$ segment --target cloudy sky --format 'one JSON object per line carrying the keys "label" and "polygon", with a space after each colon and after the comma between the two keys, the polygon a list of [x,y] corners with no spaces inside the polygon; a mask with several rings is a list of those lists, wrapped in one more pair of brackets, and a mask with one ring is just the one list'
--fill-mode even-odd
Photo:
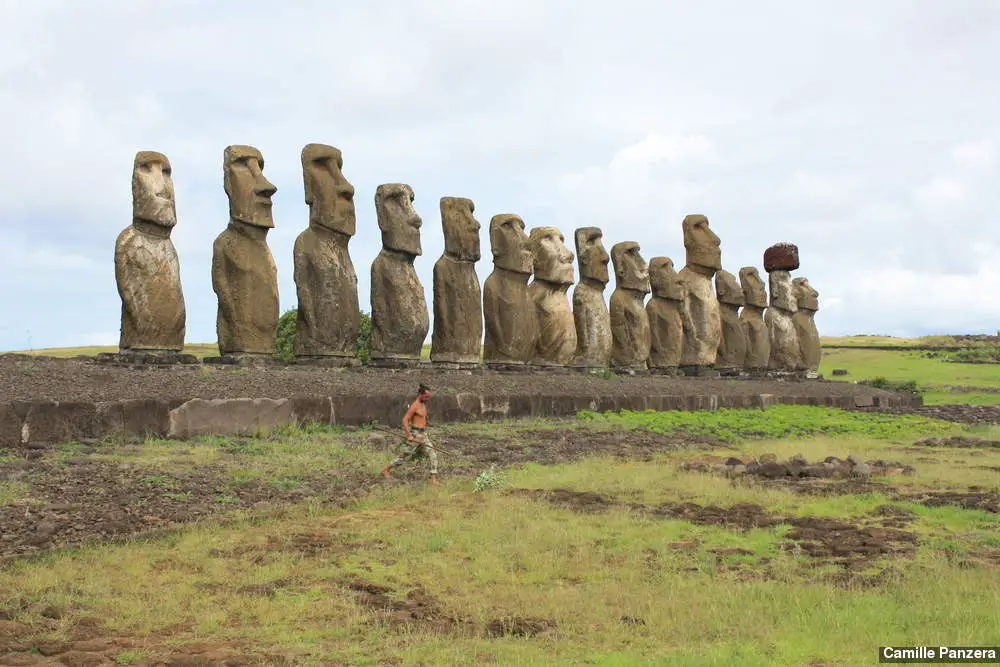
{"label": "cloudy sky", "polygon": [[821,292],[818,325],[822,334],[994,333],[1000,326],[1000,99],[995,71],[1000,58],[1000,3],[993,0],[747,1],[433,0],[214,0],[0,0],[0,271],[6,286],[0,350],[117,343],[120,307],[112,266],[115,237],[131,220],[131,168],[136,150],[161,150],[173,164],[179,222],[174,232],[187,304],[189,342],[214,342],[216,303],[210,280],[211,242],[227,225],[228,207],[222,184],[222,152],[228,144],[252,144],[265,155],[265,174],[278,187],[269,242],[277,262],[282,311],[295,306],[291,244],[307,223],[299,155],[306,142],[330,143],[344,151],[345,174],[355,187],[359,230],[350,247],[358,272],[362,307],[368,309],[369,266],[380,246],[373,199],[377,184],[409,182],[423,221],[423,254],[415,263],[430,299],[432,266],[443,248],[438,201],[443,196],[471,197],[483,227],[482,280],[490,273],[488,223],[495,213],[519,213],[529,227],[557,225],[571,242],[574,227],[603,227],[607,244],[637,240],[646,259],[663,254],[683,265],[681,220],[687,213],[705,213],[721,239],[725,269],[762,264],[762,250],[780,240],[799,245],[803,275]]}

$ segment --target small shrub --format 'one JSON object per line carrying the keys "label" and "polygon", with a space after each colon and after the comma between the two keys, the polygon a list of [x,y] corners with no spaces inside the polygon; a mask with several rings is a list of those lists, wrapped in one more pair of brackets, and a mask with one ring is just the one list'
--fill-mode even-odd
{"label": "small shrub", "polygon": [[862,379],[857,383],[880,389],[892,391],[911,393],[921,393],[922,389],[917,384],[915,380],[904,380],[894,381],[881,376],[870,379]]}
{"label": "small shrub", "polygon": [[480,473],[475,480],[474,487],[474,491],[478,493],[493,489],[494,490],[501,489],[507,486],[507,481],[503,473],[496,470],[495,465],[491,465],[489,469]]}
{"label": "small shrub", "polygon": [[[291,361],[294,357],[294,340],[297,329],[297,308],[288,310],[279,317],[276,340],[276,348],[279,358],[285,361]],[[371,317],[367,312],[359,311],[360,324],[355,349],[355,357],[362,362],[370,360],[372,329]]]}

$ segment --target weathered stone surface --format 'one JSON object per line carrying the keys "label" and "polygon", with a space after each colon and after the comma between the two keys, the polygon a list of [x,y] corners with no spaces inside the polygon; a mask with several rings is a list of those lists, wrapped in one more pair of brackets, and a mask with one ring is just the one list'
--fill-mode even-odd
{"label": "weathered stone surface", "polygon": [[8,405],[0,405],[0,448],[5,447],[12,447],[21,444],[22,430],[22,419],[14,410],[12,406]]}
{"label": "weathered stone surface", "polygon": [[577,339],[577,349],[573,360],[574,365],[590,367],[606,367],[610,362],[612,339],[610,313],[603,294],[609,279],[608,264],[611,258],[603,246],[603,234],[598,227],[585,227],[575,230],[575,244],[580,274],[580,282],[576,285],[573,295],[573,314]]}
{"label": "weathered stone surface", "polygon": [[684,315],[684,349],[680,365],[690,367],[711,367],[715,364],[722,335],[720,309],[712,284],[712,278],[721,267],[721,243],[719,237],[711,230],[707,217],[699,214],[693,214],[685,217],[682,223],[684,243],[686,254],[686,265],[678,274],[686,289]]}
{"label": "weathered stone surface", "polygon": [[177,221],[171,166],[166,156],[158,152],[140,151],[135,156],[132,180],[133,223],[119,234],[115,246],[115,273],[118,292],[122,300],[120,350],[180,351],[183,347],[186,327],[186,313],[177,252],[170,238],[171,232]]}
{"label": "weathered stone surface", "polygon": [[481,257],[480,223],[474,216],[474,204],[471,199],[456,197],[444,197],[439,201],[445,242],[444,252],[435,264],[433,272],[433,302],[434,322],[430,359],[437,363],[480,363],[483,333],[483,309],[482,292],[475,266]]}
{"label": "weathered stone surface", "polygon": [[266,241],[267,231],[273,227],[271,198],[277,190],[263,175],[264,162],[261,153],[254,147],[234,145],[226,148],[224,154],[224,189],[229,199],[230,219],[228,228],[217,237],[213,245],[212,279],[213,288],[218,300],[217,331],[221,355],[242,354],[274,354],[279,307],[276,264]]}
{"label": "weathered stone surface", "polygon": [[799,252],[797,246],[788,242],[784,242],[773,245],[765,250],[763,258],[764,267],[765,271],[769,273],[776,270],[793,271],[799,268]]}
{"label": "weathered stone surface", "polygon": [[483,310],[485,326],[484,359],[487,363],[526,364],[534,354],[537,337],[537,326],[534,304],[529,294],[528,285],[533,269],[533,256],[523,220],[515,214],[498,214],[491,219],[490,228],[491,251],[493,255],[494,269],[483,285]]}
{"label": "weathered stone surface", "polygon": [[169,423],[167,436],[171,438],[183,438],[208,435],[248,434],[256,430],[267,431],[282,425],[295,423],[296,419],[292,401],[288,399],[252,398],[226,399],[203,399],[198,398],[187,401],[169,412]]}
{"label": "weathered stone surface", "polygon": [[742,267],[739,273],[740,282],[743,290],[745,303],[740,313],[740,318],[747,340],[747,350],[744,366],[747,370],[758,372],[767,368],[770,356],[770,341],[768,331],[763,318],[764,311],[767,306],[767,296],[763,281],[755,267]]}
{"label": "weathered stone surface", "polygon": [[641,256],[639,243],[626,241],[612,246],[611,256],[616,278],[616,286],[610,301],[610,312],[612,335],[611,365],[617,367],[647,367],[651,344],[650,323],[644,305],[645,296],[651,291],[647,264]]}
{"label": "weathered stone surface", "polygon": [[88,402],[70,401],[37,401],[29,403],[22,422],[21,437],[22,443],[34,442],[61,443],[71,442],[84,438],[97,438],[105,432],[102,428],[98,417],[96,404]]}
{"label": "weathered stone surface", "polygon": [[371,353],[372,359],[419,359],[430,325],[424,290],[413,264],[416,257],[422,254],[420,239],[421,218],[413,208],[414,192],[408,184],[382,184],[376,189],[375,202],[378,222],[382,235],[383,248],[371,266],[372,343]]}
{"label": "weathered stone surface", "polygon": [[724,270],[719,270],[715,276],[716,293],[719,302],[722,333],[716,361],[716,368],[722,370],[739,369],[745,366],[748,347],[747,335],[739,315],[739,309],[744,305],[745,299],[742,288],[733,274]]}
{"label": "weathered stone surface", "polygon": [[789,272],[784,270],[774,270],[769,273],[770,306],[765,312],[764,319],[768,330],[770,345],[769,369],[779,371],[794,371],[804,369],[796,330],[793,319],[797,308],[792,283]]}
{"label": "weathered stone surface", "polygon": [[296,239],[293,252],[294,276],[298,301],[296,332],[293,351],[296,356],[353,358],[360,324],[357,276],[347,247],[356,230],[356,216],[353,186],[342,173],[343,161],[341,151],[331,146],[313,143],[305,146],[301,154],[306,204],[310,207],[309,226]]}
{"label": "weathered stone surface", "polygon": [[302,395],[289,398],[294,418],[300,424],[306,424],[313,423],[329,425],[333,423],[333,403],[331,397],[321,396]]}
{"label": "weathered stone surface", "polygon": [[651,347],[648,365],[652,369],[674,369],[679,366],[683,349],[683,310],[686,289],[674,268],[672,260],[667,257],[653,257],[649,263],[649,274],[652,293],[652,297],[646,305],[646,311],[650,326]]}
{"label": "weathered stone surface", "polygon": [[818,293],[803,276],[792,280],[797,309],[793,318],[799,345],[802,364],[807,371],[816,371],[821,361],[821,346],[820,337],[814,319],[815,314],[818,309]]}
{"label": "weathered stone surface", "polygon": [[529,295],[534,303],[537,323],[537,340],[535,353],[532,363],[545,366],[562,366],[571,362],[576,352],[577,340],[575,325],[567,294],[574,281],[573,253],[565,246],[563,233],[553,227],[538,227],[531,230],[529,237],[533,258],[534,277],[529,287]]}

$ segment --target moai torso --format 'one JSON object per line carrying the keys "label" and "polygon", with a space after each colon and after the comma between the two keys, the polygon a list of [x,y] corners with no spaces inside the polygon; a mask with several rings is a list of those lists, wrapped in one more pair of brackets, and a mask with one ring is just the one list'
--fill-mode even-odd
{"label": "moai torso", "polygon": [[740,313],[740,321],[747,339],[747,351],[744,366],[747,370],[761,371],[767,368],[770,355],[770,343],[768,331],[763,318],[764,311],[767,305],[767,297],[763,282],[755,267],[745,267],[740,270],[740,280],[744,295],[745,304]]}
{"label": "moai torso", "polygon": [[122,302],[120,350],[181,351],[185,342],[186,312],[180,276],[178,255],[170,237],[176,218],[173,186],[169,161],[162,153],[142,151],[136,154],[133,172],[133,224],[121,232],[116,240],[114,257],[117,288]]}
{"label": "moai torso", "polygon": [[815,322],[815,314],[818,309],[818,292],[811,286],[806,278],[794,278],[793,287],[797,308],[793,318],[799,344],[802,366],[806,371],[817,371],[821,360],[821,350],[820,337]]}
{"label": "moai torso", "polygon": [[613,246],[611,254],[616,276],[616,287],[610,299],[610,314],[612,333],[611,365],[617,367],[647,367],[651,344],[650,324],[644,305],[645,296],[650,292],[648,268],[641,256],[639,244],[632,242],[622,242]]}
{"label": "moai torso", "polygon": [[263,175],[264,162],[259,150],[249,146],[228,146],[224,154],[224,187],[229,198],[230,224],[216,239],[213,246],[212,281],[218,300],[217,332],[220,354],[271,354],[275,352],[279,306],[276,263],[266,242],[267,231],[274,226],[271,214],[271,198],[277,190]]}
{"label": "moai torso", "polygon": [[715,365],[722,336],[722,328],[719,304],[712,286],[712,278],[721,267],[721,253],[719,237],[710,229],[708,219],[702,214],[693,214],[685,217],[682,224],[686,254],[686,265],[678,274],[685,287],[684,328],[684,348],[680,365],[695,367],[711,367]]}
{"label": "moai torso", "polygon": [[307,144],[301,154],[306,203],[310,209],[309,227],[298,236],[293,249],[294,278],[298,300],[297,325],[293,348],[295,356],[308,357],[331,356],[353,358],[360,326],[359,303],[356,272],[349,253],[349,242],[357,230],[353,187],[342,173],[343,162],[341,152],[332,146],[320,144]]}
{"label": "moai torso", "polygon": [[537,339],[537,322],[534,303],[529,293],[528,284],[533,268],[533,261],[528,237],[524,232],[524,224],[520,217],[512,214],[498,214],[491,219],[490,228],[491,247],[494,259],[494,270],[483,284],[483,310],[485,326],[484,360],[489,363],[526,364],[533,358]]}
{"label": "moai torso", "polygon": [[563,235],[554,227],[533,228],[528,238],[533,254],[533,280],[529,287],[529,294],[534,304],[537,324],[537,340],[533,364],[561,366],[571,362],[576,351],[577,341],[575,325],[567,294],[573,283],[573,264],[574,254],[565,247]]}
{"label": "moai torso", "polygon": [[649,361],[649,368],[670,369],[679,367],[683,348],[683,331],[684,287],[674,269],[672,259],[665,257],[655,257],[650,260],[649,269],[652,297],[646,305],[646,311],[649,322],[651,343]]}
{"label": "moai torso", "polygon": [[735,276],[721,269],[716,275],[716,292],[719,304],[721,329],[721,337],[717,355],[716,368],[729,370],[742,369],[745,364],[748,346],[746,334],[739,316],[739,309],[744,305],[744,297],[743,292]]}
{"label": "moai torso", "polygon": [[475,264],[480,258],[479,222],[474,218],[474,203],[467,198],[443,197],[440,204],[445,240],[445,252],[436,262],[433,271],[433,302],[434,322],[430,359],[435,362],[466,363],[476,364],[480,363],[483,332],[483,309],[482,292]]}
{"label": "moai torso", "polygon": [[413,208],[413,190],[406,184],[384,184],[377,188],[375,200],[379,225],[382,232],[383,248],[373,263],[371,269],[372,359],[419,359],[430,325],[424,292],[413,264],[415,258],[421,254],[419,230],[422,221]]}
{"label": "moai torso", "polygon": [[604,298],[604,291],[609,280],[608,265],[611,259],[603,245],[603,236],[601,230],[595,227],[584,227],[576,230],[574,235],[581,280],[575,287],[572,302],[577,345],[573,363],[580,366],[605,367],[610,363],[612,340],[610,313]]}
{"label": "moai torso", "polygon": [[803,365],[794,318],[796,307],[789,271],[783,270],[774,270],[769,273],[770,304],[765,312],[764,320],[768,330],[770,346],[769,370],[792,371],[803,369]]}

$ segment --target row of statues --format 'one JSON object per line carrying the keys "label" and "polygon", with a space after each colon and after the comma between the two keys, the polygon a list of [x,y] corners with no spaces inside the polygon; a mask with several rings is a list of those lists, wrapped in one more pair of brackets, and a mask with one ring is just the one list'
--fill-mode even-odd
{"label": "row of statues", "polygon": [[[682,224],[686,262],[679,272],[669,257],[653,257],[647,265],[636,242],[619,242],[606,252],[600,228],[586,227],[574,230],[575,254],[566,247],[564,235],[553,226],[527,230],[517,214],[494,215],[488,226],[494,269],[481,287],[474,267],[480,259],[480,227],[471,199],[445,196],[439,203],[446,246],[433,271],[432,363],[601,367],[693,374],[817,370],[820,350],[814,318],[819,296],[805,278],[790,279],[799,264],[797,247],[783,242],[764,252],[770,299],[756,267],[742,267],[738,277],[722,269],[720,241],[704,215],[687,215]],[[294,352],[297,359],[352,364],[360,324],[357,278],[347,247],[356,230],[354,188],[344,175],[342,153],[331,145],[309,144],[301,152],[309,226],[294,243],[294,274],[299,307]],[[217,330],[220,353],[225,356],[274,356],[279,314],[277,268],[265,237],[273,226],[272,198],[277,188],[265,178],[263,155],[252,146],[232,145],[224,150],[223,177],[230,210],[230,222],[213,245],[212,282],[218,301]],[[177,254],[170,239],[176,213],[170,162],[164,154],[144,151],[136,154],[133,173],[133,223],[118,236],[115,251],[116,280],[122,303],[120,352],[178,352],[184,347],[185,311]],[[412,187],[399,183],[378,185],[374,198],[383,247],[371,266],[372,359],[379,363],[419,360],[431,319],[414,261],[421,253],[421,218],[414,209]],[[611,263],[617,283],[607,305],[604,299]],[[575,283],[574,259],[581,273],[570,304],[569,289]]]}

